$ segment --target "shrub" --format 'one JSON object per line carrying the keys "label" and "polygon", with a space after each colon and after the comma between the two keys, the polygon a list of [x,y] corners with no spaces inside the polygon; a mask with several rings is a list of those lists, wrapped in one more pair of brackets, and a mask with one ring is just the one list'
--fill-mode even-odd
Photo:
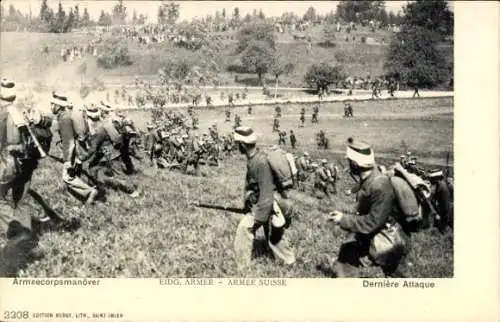
{"label": "shrub", "polygon": [[102,68],[107,69],[113,69],[122,66],[127,66],[132,64],[131,58],[130,58],[127,45],[125,41],[119,38],[113,38],[115,39],[110,39],[104,42],[100,51],[102,54],[98,57],[97,61],[97,65]]}

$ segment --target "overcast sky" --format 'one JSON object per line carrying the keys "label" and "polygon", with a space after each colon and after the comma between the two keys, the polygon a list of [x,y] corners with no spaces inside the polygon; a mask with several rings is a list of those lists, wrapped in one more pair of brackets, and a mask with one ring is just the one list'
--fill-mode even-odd
{"label": "overcast sky", "polygon": [[[255,9],[263,9],[265,16],[280,16],[284,11],[293,12],[303,16],[309,6],[313,6],[319,14],[324,14],[336,8],[338,1],[177,1],[180,5],[180,20],[186,19],[189,20],[196,16],[200,17],[210,14],[214,15],[216,11],[225,8],[228,15],[237,6],[240,10],[241,17],[251,12]],[[87,8],[92,19],[97,19],[101,9],[110,13],[112,8],[118,1],[84,1],[64,0],[62,3],[65,9],[79,4],[80,12],[83,13],[83,8]],[[125,1],[124,2],[130,18],[135,9],[138,14],[142,13],[149,16],[150,21],[155,22],[158,8],[161,2],[159,1]],[[32,14],[38,16],[41,4],[41,0],[0,0],[7,10],[9,5],[12,4],[23,13],[28,13],[31,6]],[[409,1],[386,1],[386,8],[391,11],[398,12]],[[58,5],[59,0],[47,0],[49,7],[56,10]]]}

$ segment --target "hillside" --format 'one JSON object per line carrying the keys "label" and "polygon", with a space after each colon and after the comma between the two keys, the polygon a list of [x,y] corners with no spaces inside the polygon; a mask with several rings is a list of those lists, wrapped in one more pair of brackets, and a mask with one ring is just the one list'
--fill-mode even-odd
{"label": "hillside", "polygon": [[[321,27],[314,27],[303,34],[312,38],[312,51],[308,53],[306,40],[294,40],[292,34],[277,34],[278,51],[286,56],[296,67],[290,75],[284,75],[280,81],[282,86],[297,87],[304,87],[303,77],[308,67],[315,62],[322,61],[333,61],[343,65],[346,72],[352,76],[381,75],[387,45],[381,44],[362,44],[360,40],[365,33],[361,31],[349,34],[351,38],[347,42],[341,34],[334,48],[325,48],[320,46],[321,38]],[[43,80],[50,79],[54,76],[47,77],[47,73],[59,65],[65,66],[55,74],[64,73],[67,78],[83,63],[84,59],[79,59],[71,63],[67,62],[63,64],[60,57],[61,49],[66,48],[73,44],[86,44],[94,38],[90,35],[82,33],[57,34],[23,33],[7,32],[1,34],[1,40],[4,45],[1,49],[1,62],[4,69],[3,72],[20,81],[24,81],[36,79]],[[97,77],[105,81],[120,77],[150,76],[155,75],[160,67],[164,66],[169,59],[176,58],[197,61],[197,54],[167,43],[161,44],[139,45],[133,41],[128,41],[129,52],[134,63],[130,66],[109,70],[97,68],[94,57],[88,55],[85,59],[87,66],[87,78]],[[227,85],[253,86],[257,81],[255,74],[240,74],[229,72],[230,66],[238,64],[238,57],[234,52],[236,42],[234,34],[224,33],[224,50],[215,58],[222,71],[220,78]],[[389,38],[389,33],[380,31],[376,33],[373,37],[380,40]],[[43,52],[44,46],[48,46],[48,53]],[[237,82],[234,76],[238,76]],[[269,81],[273,81],[269,75]]]}

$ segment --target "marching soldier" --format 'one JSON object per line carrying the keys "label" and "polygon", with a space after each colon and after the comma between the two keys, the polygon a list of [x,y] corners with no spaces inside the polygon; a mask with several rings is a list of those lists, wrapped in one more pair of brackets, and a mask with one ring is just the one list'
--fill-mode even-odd
{"label": "marching soldier", "polygon": [[197,115],[193,115],[192,118],[192,128],[195,130],[199,128],[198,126],[199,124],[199,119]]}
{"label": "marching soldier", "polygon": [[299,128],[304,127],[305,123],[305,114],[303,114],[301,113],[300,117],[299,121],[300,120]]}
{"label": "marching soldier", "polygon": [[452,192],[443,173],[443,171],[439,169],[430,170],[427,176],[431,184],[431,192],[432,190],[431,199],[434,207],[438,213],[440,220],[435,224],[441,232],[444,232],[447,226],[453,229],[453,207]]}
{"label": "marching soldier", "polygon": [[278,144],[281,145],[286,145],[286,132],[282,131],[280,132],[279,133],[279,140]]}
{"label": "marching soldier", "polygon": [[249,214],[243,216],[238,226],[234,243],[238,265],[241,269],[250,263],[256,234],[259,229],[263,228],[267,245],[275,256],[288,265],[295,263],[295,255],[287,240],[287,231],[293,211],[293,206],[288,198],[287,192],[277,188],[266,154],[256,146],[256,135],[250,127],[237,127],[234,133],[234,139],[241,154],[245,155],[247,159],[247,169],[245,191],[245,208]]}
{"label": "marching soldier", "polygon": [[279,128],[280,126],[279,119],[277,118],[274,119],[273,128],[273,132],[279,132]]}
{"label": "marching soldier", "polygon": [[234,120],[234,125],[233,127],[235,128],[240,126],[241,124],[241,119],[239,115],[237,114],[236,113]]}
{"label": "marching soldier", "polygon": [[290,130],[290,142],[293,149],[297,148],[296,147],[296,138],[294,133],[293,130]]}
{"label": "marching soldier", "polygon": [[61,95],[54,92],[51,102],[51,111],[57,117],[58,128],[63,156],[63,168],[62,179],[70,193],[80,199],[85,200],[85,204],[92,204],[97,196],[98,192],[97,188],[89,185],[78,176],[81,165],[79,161],[79,154],[84,147],[84,142],[88,135],[90,135],[93,128],[89,127],[88,121],[83,111],[72,111],[71,106],[66,96]]}
{"label": "marching soldier", "polygon": [[184,173],[187,173],[189,166],[192,165],[195,171],[195,176],[200,176],[200,170],[199,163],[202,151],[201,147],[197,138],[192,136],[185,135],[184,137],[186,149],[186,156],[183,167]]}
{"label": "marching soldier", "polygon": [[319,106],[317,105],[316,104],[313,108],[313,110],[311,122],[314,123],[318,123]]}
{"label": "marching soldier", "polygon": [[[341,245],[337,260],[332,264],[335,277],[358,277],[360,267],[374,264],[381,267],[386,277],[404,277],[400,267],[409,248],[409,236],[398,221],[401,216],[391,182],[389,177],[380,173],[376,165],[373,151],[368,144],[350,139],[347,148],[347,158],[350,170],[352,174],[360,177],[361,184],[357,195],[358,205],[356,214],[343,213],[339,211],[335,211],[329,214],[331,221],[350,233]],[[390,235],[392,242],[383,249],[374,244],[374,240],[380,234]]]}
{"label": "marching soldier", "polygon": [[280,118],[281,116],[281,108],[279,105],[275,107],[276,118]]}
{"label": "marching soldier", "polygon": [[212,139],[216,142],[218,141],[219,137],[218,131],[216,126],[217,125],[213,124],[212,127],[209,128],[210,135]]}

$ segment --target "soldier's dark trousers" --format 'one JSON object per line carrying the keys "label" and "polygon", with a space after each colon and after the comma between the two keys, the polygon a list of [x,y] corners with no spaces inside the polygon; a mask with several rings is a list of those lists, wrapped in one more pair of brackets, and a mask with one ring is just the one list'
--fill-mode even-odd
{"label": "soldier's dark trousers", "polygon": [[[366,238],[350,238],[341,245],[337,261],[334,264],[333,270],[335,277],[342,278],[351,278],[359,277],[359,271],[362,266],[375,266],[369,257],[370,240]],[[402,278],[405,277],[401,270],[401,265],[405,258],[398,258],[391,262],[385,266],[381,266],[382,271],[386,277],[398,277]]]}
{"label": "soldier's dark trousers", "polygon": [[[0,232],[7,238],[7,242],[0,255],[0,277],[15,277],[19,269],[25,265],[30,259],[29,253],[37,246],[38,242],[35,234],[32,229],[32,217],[25,211],[19,211],[18,206],[25,198],[30,187],[31,178],[36,165],[33,168],[23,172],[12,182],[8,184],[0,184]],[[11,200],[9,197],[9,192],[11,192]]]}
{"label": "soldier's dark trousers", "polygon": [[195,156],[190,158],[186,158],[183,169],[184,173],[187,173],[188,168],[191,164],[194,168],[195,172],[195,176],[200,176],[200,169],[199,162],[200,156],[198,155]]}
{"label": "soldier's dark trousers", "polygon": [[90,172],[93,177],[97,179],[97,181],[113,189],[122,191],[129,194],[133,193],[137,189],[132,183],[128,182],[127,178],[119,172],[115,168],[111,168],[112,165],[106,165],[100,164],[91,168]]}

